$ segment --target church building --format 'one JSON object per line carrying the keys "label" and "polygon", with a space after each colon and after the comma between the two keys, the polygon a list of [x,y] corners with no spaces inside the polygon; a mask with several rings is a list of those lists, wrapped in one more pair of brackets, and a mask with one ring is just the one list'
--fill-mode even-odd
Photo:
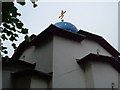
{"label": "church building", "polygon": [[68,22],[60,21],[62,22],[57,22],[56,24],[52,24],[37,36],[33,35],[31,37],[31,41],[23,41],[19,46],[16,51],[11,58],[6,61],[3,60],[3,66],[2,64],[3,73],[2,71],[3,78],[2,82],[3,84],[3,88],[110,88],[110,90],[119,89],[120,89],[120,53],[113,47],[102,37],[83,30],[79,30],[79,32],[77,29],[72,23]]}

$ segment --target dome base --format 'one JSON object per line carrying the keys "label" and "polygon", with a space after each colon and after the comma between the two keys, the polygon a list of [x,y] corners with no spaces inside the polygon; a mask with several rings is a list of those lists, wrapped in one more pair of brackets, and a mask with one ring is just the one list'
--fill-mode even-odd
{"label": "dome base", "polygon": [[65,21],[61,22],[58,22],[54,24],[55,26],[62,29],[67,30],[71,32],[78,32],[77,28],[72,24],[68,22],[63,22]]}

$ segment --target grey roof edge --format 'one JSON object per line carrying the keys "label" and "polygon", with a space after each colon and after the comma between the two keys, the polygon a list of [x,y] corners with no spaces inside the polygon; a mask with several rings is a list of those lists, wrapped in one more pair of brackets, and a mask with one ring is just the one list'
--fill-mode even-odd
{"label": "grey roof edge", "polygon": [[101,36],[91,33],[87,32],[83,30],[79,30],[77,33],[81,34],[86,36],[86,39],[89,39],[94,41],[98,43],[99,44],[113,56],[117,58],[119,57],[120,53],[111,45]]}
{"label": "grey roof edge", "polygon": [[[99,55],[91,53],[89,54],[84,57],[80,59],[76,59],[78,64],[81,65],[86,63],[90,61],[104,62],[106,62],[110,64],[119,72],[120,72],[120,61],[117,59],[113,57],[103,55]],[[119,57],[119,59],[120,59],[120,58]]]}
{"label": "grey roof edge", "polygon": [[12,75],[12,76],[17,78],[27,76],[33,76],[44,77],[48,79],[52,78],[52,75],[51,75],[47,73],[42,72],[37,70],[31,69],[25,69],[27,70],[18,71],[10,74]]}
{"label": "grey roof edge", "polygon": [[36,63],[32,63],[34,64],[21,60],[20,60],[13,58],[8,58],[8,60],[2,60],[2,67],[25,67],[29,68],[34,69],[36,65]]}
{"label": "grey roof edge", "polygon": [[112,55],[117,58],[118,58],[118,57],[120,54],[117,50],[113,47],[102,37],[98,35],[93,34],[85,31],[81,30],[76,33],[70,32],[66,30],[61,29],[57,27],[52,24],[48,27],[48,28],[43,31],[37,36],[29,42],[25,41],[22,42],[17,49],[17,52],[13,54],[12,58],[14,58],[19,59],[19,58],[26,49],[32,45],[37,45],[38,43],[38,41],[42,43],[43,42],[48,39],[48,38],[53,37],[54,34],[60,36],[64,37],[65,38],[72,39],[70,40],[75,40],[80,42],[86,38],[87,39],[93,40],[99,44]]}
{"label": "grey roof edge", "polygon": [[74,40],[80,42],[83,40],[84,40],[85,36],[81,34],[76,33],[65,30],[57,27],[52,24],[49,26],[49,27],[42,32],[29,43],[34,44],[38,43],[37,44],[39,43],[36,41],[41,41],[41,42],[48,38],[49,37],[53,37],[51,36],[55,35],[69,39]]}
{"label": "grey roof edge", "polygon": [[23,52],[29,47],[33,45],[37,45],[39,41],[41,43],[45,41],[45,40],[49,40],[48,39],[53,37],[53,35],[56,35],[69,39],[80,42],[83,40],[84,40],[85,36],[81,34],[76,33],[61,29],[57,27],[52,24],[50,26],[43,31],[37,36],[29,42],[27,41],[23,41],[18,47],[16,51],[12,56],[12,58],[14,58],[19,59]]}

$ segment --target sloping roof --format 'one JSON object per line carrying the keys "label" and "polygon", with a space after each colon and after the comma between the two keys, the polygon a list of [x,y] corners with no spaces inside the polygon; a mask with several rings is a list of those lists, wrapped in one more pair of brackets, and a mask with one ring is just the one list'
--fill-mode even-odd
{"label": "sloping roof", "polygon": [[30,42],[26,41],[24,41],[21,43],[20,44],[17,49],[15,53],[13,54],[11,58],[19,59],[23,52],[30,46]]}
{"label": "sloping roof", "polygon": [[83,35],[72,32],[70,32],[66,30],[64,30],[55,26],[51,24],[47,29],[42,32],[32,40],[30,42],[24,41],[21,43],[17,49],[17,51],[13,54],[12,58],[14,58],[18,59],[21,55],[29,46],[36,45],[39,43],[37,42],[42,43],[47,40],[53,37],[53,35],[55,35],[66,38],[72,40],[79,42],[82,42],[80,41],[84,40],[85,36]]}
{"label": "sloping roof", "polygon": [[12,58],[8,58],[8,60],[2,60],[2,67],[7,67],[5,66],[9,67],[7,66],[12,67],[18,67],[25,68],[29,68],[33,69],[34,68],[36,64],[35,63],[33,64],[29,63],[25,61],[20,60]]}
{"label": "sloping roof", "polygon": [[[20,43],[17,49],[17,52],[14,53],[12,57],[13,58],[19,59],[20,56],[24,51],[26,49],[30,46],[31,46],[30,42],[28,41],[22,41],[24,42]],[[30,36],[30,38],[31,40],[35,38],[37,36],[33,34]]]}
{"label": "sloping roof", "polygon": [[120,63],[116,58],[107,56],[94,54],[91,53],[81,59],[77,59],[77,62],[80,66],[82,63],[82,65],[86,63],[86,62],[93,61],[102,62],[106,62],[110,64],[119,72],[120,72]]}
{"label": "sloping roof", "polygon": [[53,35],[55,35],[65,38],[76,41],[80,42],[86,38],[87,39],[93,40],[94,41],[98,43],[99,44],[112,55],[117,58],[118,58],[118,55],[120,55],[120,53],[115,49],[104,39],[100,36],[94,34],[81,30],[76,33],[70,32],[66,30],[64,30],[55,26],[51,24],[51,25],[37,36],[32,40],[30,42],[24,41],[21,43],[17,49],[17,51],[13,54],[12,58],[14,58],[19,59],[19,58],[22,54],[28,47],[33,45],[37,45],[39,41],[39,44],[44,42],[49,39],[53,37]]}
{"label": "sloping roof", "polygon": [[48,79],[52,77],[52,75],[42,72],[35,70],[31,69],[27,69],[25,70],[12,73],[11,74],[12,76],[18,78],[18,77],[31,76],[37,76],[42,78],[43,77],[47,78]]}
{"label": "sloping roof", "polygon": [[98,35],[93,34],[82,30],[79,30],[77,33],[81,34],[86,36],[86,39],[89,39],[94,41],[98,43],[99,44],[112,55],[115,57],[118,57],[120,54],[117,50],[110,45],[104,38]]}
{"label": "sloping roof", "polygon": [[30,42],[30,43],[35,45],[39,43],[37,42],[41,42],[41,43],[47,39],[53,36],[54,35],[55,35],[65,38],[76,41],[81,42],[83,39],[84,41],[85,36],[84,35],[72,32],[59,28],[51,24],[48,28],[41,33],[35,38]]}

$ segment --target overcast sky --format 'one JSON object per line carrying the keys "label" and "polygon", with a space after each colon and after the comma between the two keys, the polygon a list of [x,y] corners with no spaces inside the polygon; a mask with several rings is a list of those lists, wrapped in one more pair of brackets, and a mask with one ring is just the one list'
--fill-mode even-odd
{"label": "overcast sky", "polygon": [[[34,8],[33,8],[31,3],[28,3],[24,6],[23,7],[17,4],[15,5],[19,8],[19,12],[23,14],[22,15],[20,18],[21,20],[29,30],[29,35],[34,34],[38,34],[45,29],[51,24],[53,24],[60,21],[58,18],[58,17],[60,14],[61,10],[65,10],[67,11],[64,18],[66,22],[70,22],[74,24],[77,28],[78,30],[82,29],[88,32],[90,32],[101,36],[109,42],[114,48],[118,49],[118,4],[117,0],[112,0],[104,2],[101,1],[97,2],[93,1],[93,0],[81,2],[76,1],[72,2],[71,1],[67,2],[53,2],[55,1],[49,2],[45,0],[44,2],[39,2],[37,3],[38,7]],[[17,46],[23,40],[23,36],[22,35],[19,39],[19,41],[17,42]],[[13,55],[12,48],[9,47],[9,52],[10,50],[9,56]],[[9,46],[9,43],[3,43],[8,46]]]}

